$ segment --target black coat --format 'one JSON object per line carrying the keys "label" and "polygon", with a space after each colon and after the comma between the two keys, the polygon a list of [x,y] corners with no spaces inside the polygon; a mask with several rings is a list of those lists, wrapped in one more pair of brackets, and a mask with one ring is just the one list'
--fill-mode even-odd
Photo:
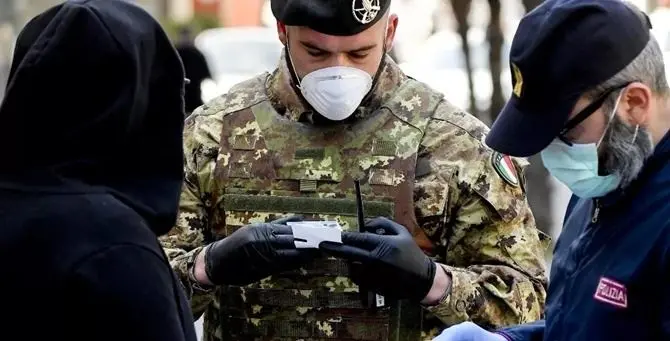
{"label": "black coat", "polygon": [[165,234],[175,223],[183,170],[182,144],[184,71],[176,51],[157,22],[139,7],[120,0],[73,0],[49,9],[29,22],[19,36],[4,100],[0,108],[0,298],[2,340],[139,340],[183,341],[196,339],[191,312],[186,298],[157,239],[157,235]]}

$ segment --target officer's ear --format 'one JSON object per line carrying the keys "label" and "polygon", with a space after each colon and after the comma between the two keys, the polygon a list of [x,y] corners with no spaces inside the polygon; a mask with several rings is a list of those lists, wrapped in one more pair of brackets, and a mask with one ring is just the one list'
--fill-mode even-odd
{"label": "officer's ear", "polygon": [[650,88],[644,84],[639,82],[633,82],[624,89],[622,94],[617,113],[623,121],[632,126],[639,125],[643,127],[647,127],[652,114],[655,109],[654,97]]}
{"label": "officer's ear", "polygon": [[276,24],[277,28],[278,37],[281,43],[285,46],[287,45],[287,29],[286,25],[279,21],[278,20]]}

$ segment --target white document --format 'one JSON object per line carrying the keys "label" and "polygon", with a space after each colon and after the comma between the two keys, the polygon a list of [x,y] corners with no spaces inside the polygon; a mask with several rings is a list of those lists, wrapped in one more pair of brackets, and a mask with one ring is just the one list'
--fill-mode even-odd
{"label": "white document", "polygon": [[376,307],[384,307],[385,305],[385,300],[384,296],[382,296],[378,294],[376,294]]}
{"label": "white document", "polygon": [[286,222],[292,229],[296,248],[318,248],[321,242],[326,241],[338,243],[342,243],[342,230],[340,225],[335,221],[305,221],[301,222]]}

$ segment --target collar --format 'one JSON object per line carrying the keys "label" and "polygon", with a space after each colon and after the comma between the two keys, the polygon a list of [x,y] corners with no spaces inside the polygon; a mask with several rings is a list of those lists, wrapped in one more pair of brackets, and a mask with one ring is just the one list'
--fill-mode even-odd
{"label": "collar", "polygon": [[655,148],[654,152],[654,156],[657,157],[661,157],[665,156],[667,160],[668,153],[669,155],[670,153],[670,132],[667,132],[664,136],[659,142]]}
{"label": "collar", "polygon": [[[267,78],[266,83],[267,95],[273,106],[279,113],[292,120],[296,121],[314,123],[314,113],[310,105],[306,102],[293,83],[284,50],[281,57],[277,69]],[[365,117],[378,108],[392,96],[401,83],[407,79],[407,77],[390,57],[386,54],[383,69],[380,74],[374,87],[355,112],[352,117],[357,119]]]}

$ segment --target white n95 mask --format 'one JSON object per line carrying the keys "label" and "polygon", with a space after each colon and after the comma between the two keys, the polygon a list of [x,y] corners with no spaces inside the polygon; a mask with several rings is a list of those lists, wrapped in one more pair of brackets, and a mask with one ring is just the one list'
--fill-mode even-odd
{"label": "white n95 mask", "polygon": [[345,119],[352,115],[361,103],[363,99],[370,90],[374,79],[366,72],[356,68],[343,66],[335,66],[316,70],[304,76],[300,82],[300,91],[307,102],[320,114],[326,118],[333,121],[340,121]]}

